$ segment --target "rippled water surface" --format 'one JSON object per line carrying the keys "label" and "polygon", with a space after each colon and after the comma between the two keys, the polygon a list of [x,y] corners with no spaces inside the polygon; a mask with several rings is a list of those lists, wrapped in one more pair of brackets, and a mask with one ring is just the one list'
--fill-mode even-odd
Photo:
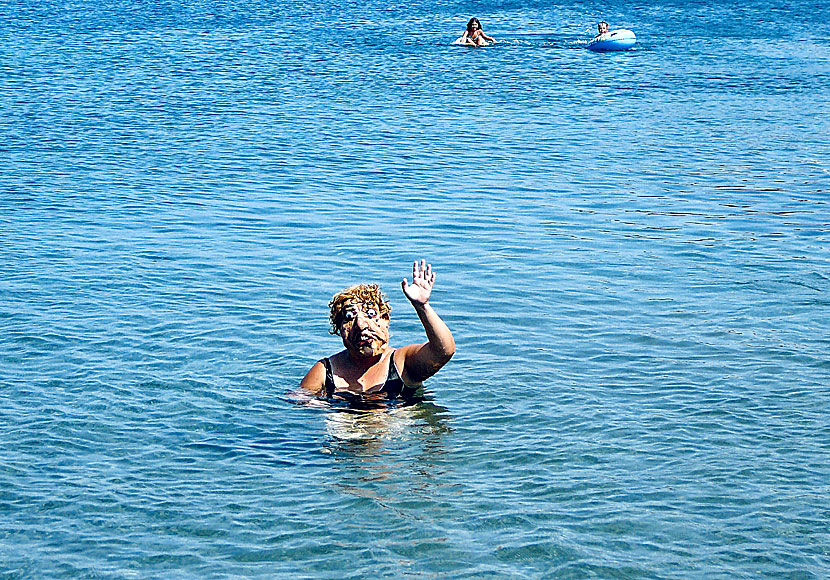
{"label": "rippled water surface", "polygon": [[[0,410],[0,577],[5,578],[827,578],[830,567],[830,194],[830,91],[830,10],[825,2],[461,2],[366,3],[306,2],[10,2],[0,9]],[[427,386],[424,403],[377,413],[295,405],[287,394],[315,361],[340,349],[327,330],[327,303],[333,292],[361,280],[380,282],[392,300],[393,345],[421,342],[424,333],[398,285],[422,255],[439,274],[432,302],[457,337],[458,354]],[[637,32],[638,44],[626,53],[592,54],[584,45],[602,19]],[[449,46],[473,14],[500,43],[482,50]]]}

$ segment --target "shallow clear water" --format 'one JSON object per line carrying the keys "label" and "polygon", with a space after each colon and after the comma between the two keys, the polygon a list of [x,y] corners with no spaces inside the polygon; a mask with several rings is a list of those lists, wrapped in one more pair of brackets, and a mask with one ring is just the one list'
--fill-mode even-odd
{"label": "shallow clear water", "polygon": [[[0,7],[0,136],[0,522],[0,575],[4,578],[365,578],[826,578],[830,560],[830,361],[829,142],[830,8],[821,2],[501,3],[136,3],[12,2]],[[459,352],[427,386],[428,401],[416,407],[364,414],[293,405],[287,395],[314,361],[340,348],[327,331],[327,300],[340,288],[363,279],[380,282],[393,302],[393,344],[422,341],[422,330],[397,285],[422,255],[439,273],[433,303],[455,333]],[[638,44],[626,53],[594,54],[583,47],[601,18],[637,32]],[[474,13],[501,43],[485,50],[448,46]]]}

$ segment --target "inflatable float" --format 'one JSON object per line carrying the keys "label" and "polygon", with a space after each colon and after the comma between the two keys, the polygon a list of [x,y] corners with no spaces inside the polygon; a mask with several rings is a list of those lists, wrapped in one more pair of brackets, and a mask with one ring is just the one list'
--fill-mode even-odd
{"label": "inflatable float", "polygon": [[618,29],[599,35],[587,43],[587,48],[594,51],[615,51],[626,50],[632,47],[636,42],[636,37],[633,31],[625,29]]}

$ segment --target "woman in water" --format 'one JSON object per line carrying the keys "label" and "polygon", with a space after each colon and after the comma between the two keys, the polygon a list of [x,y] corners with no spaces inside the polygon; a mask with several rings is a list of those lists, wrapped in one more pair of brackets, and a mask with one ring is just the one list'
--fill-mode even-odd
{"label": "woman in water", "polygon": [[351,403],[388,400],[412,396],[422,381],[433,375],[448,362],[455,352],[455,344],[451,332],[428,302],[435,279],[431,266],[422,260],[413,264],[413,281],[410,285],[404,277],[401,285],[405,295],[415,309],[425,330],[428,341],[422,344],[414,344],[395,349],[389,346],[390,305],[376,284],[359,284],[337,293],[330,302],[330,332],[341,337],[345,349],[333,356],[322,359],[313,365],[301,382],[301,392],[314,397],[344,400]]}
{"label": "woman in water", "polygon": [[488,36],[483,32],[480,21],[475,16],[467,22],[467,28],[458,41],[459,44],[465,44],[475,46],[486,46],[488,42],[496,42],[494,38]]}

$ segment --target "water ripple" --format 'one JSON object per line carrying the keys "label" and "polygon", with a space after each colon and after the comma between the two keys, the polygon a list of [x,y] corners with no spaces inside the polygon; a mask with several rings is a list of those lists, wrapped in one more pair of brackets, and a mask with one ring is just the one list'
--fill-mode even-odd
{"label": "water ripple", "polygon": [[[829,14],[820,2],[771,0],[760,7],[732,2],[610,6],[480,5],[478,16],[503,43],[480,51],[448,46],[470,17],[448,3],[242,3],[231,1],[182,5],[108,2],[92,12],[76,4],[11,2],[4,10],[0,93],[4,162],[0,170],[0,510],[3,521],[3,577],[155,578],[262,577],[366,578],[823,578],[828,565],[828,343],[827,99]],[[301,405],[287,395],[314,361],[342,347],[326,330],[331,294],[354,281],[377,280],[390,295],[394,344],[422,341],[423,330],[397,286],[419,255],[431,260],[439,275],[432,301],[457,337],[458,353],[427,385],[424,403],[377,412]],[[595,54],[583,49],[599,18],[637,30],[637,48],[622,54]]]}

